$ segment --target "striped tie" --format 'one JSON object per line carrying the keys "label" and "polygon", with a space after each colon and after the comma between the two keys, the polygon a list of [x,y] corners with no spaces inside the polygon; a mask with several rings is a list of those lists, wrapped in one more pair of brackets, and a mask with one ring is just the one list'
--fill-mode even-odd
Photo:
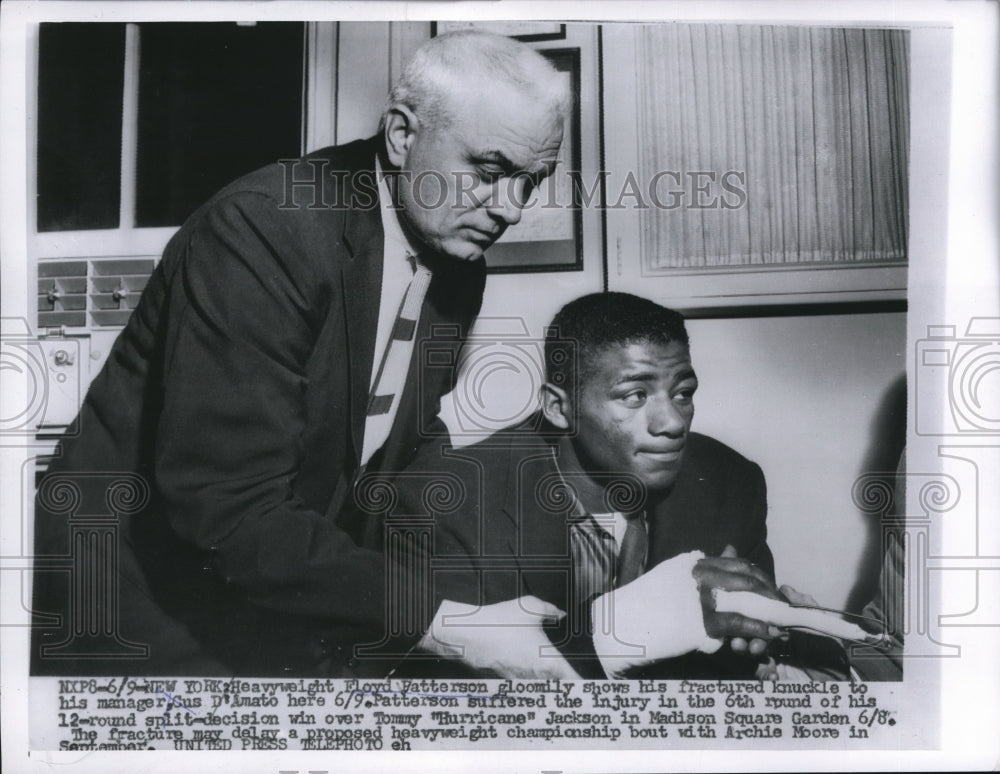
{"label": "striped tie", "polygon": [[367,411],[361,464],[365,465],[385,442],[388,437],[399,406],[413,352],[416,331],[424,299],[433,273],[414,256],[408,255],[415,270],[400,307],[391,337],[385,348],[377,376],[371,388]]}
{"label": "striped tie", "polygon": [[612,591],[615,572],[617,547],[610,531],[612,525],[609,521],[603,524],[590,514],[584,513],[573,518],[570,535],[570,544],[572,564],[573,590],[575,594],[575,604],[586,604],[595,597]]}

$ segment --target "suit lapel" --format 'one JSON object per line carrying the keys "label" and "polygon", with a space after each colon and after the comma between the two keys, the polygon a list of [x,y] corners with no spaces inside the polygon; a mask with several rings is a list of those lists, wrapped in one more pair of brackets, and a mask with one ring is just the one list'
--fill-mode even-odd
{"label": "suit lapel", "polygon": [[509,549],[520,565],[522,583],[527,593],[556,605],[565,611],[569,597],[570,569],[569,524],[566,511],[549,506],[549,495],[560,481],[550,445],[536,435],[524,435],[525,448],[511,455],[504,512],[514,525],[509,542]]}
{"label": "suit lapel", "polygon": [[[372,206],[350,206],[346,208],[343,240],[350,257],[341,267],[342,296],[344,300],[346,341],[350,377],[351,423],[351,437],[356,459],[361,456],[380,303],[383,263],[384,238],[379,202],[376,194]],[[345,202],[359,201],[364,204],[371,203],[372,190],[357,191],[348,185]],[[374,182],[374,148],[369,169]]]}

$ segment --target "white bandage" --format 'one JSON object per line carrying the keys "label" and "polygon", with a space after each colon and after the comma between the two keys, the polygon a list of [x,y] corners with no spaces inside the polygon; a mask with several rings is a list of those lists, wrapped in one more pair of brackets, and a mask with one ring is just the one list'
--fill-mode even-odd
{"label": "white bandage", "polygon": [[872,636],[856,625],[846,621],[827,611],[806,607],[792,606],[782,601],[769,598],[750,591],[728,591],[720,589],[713,589],[716,611],[722,613],[728,612],[735,613],[780,627],[794,627],[805,628],[840,638],[865,642],[871,640]]}
{"label": "white bandage", "polygon": [[701,551],[680,555],[657,565],[631,583],[597,598],[592,603],[593,644],[602,666],[609,677],[620,678],[628,669],[695,651],[714,653],[724,642],[710,637],[706,633],[699,589],[692,572],[695,564],[705,556]]}

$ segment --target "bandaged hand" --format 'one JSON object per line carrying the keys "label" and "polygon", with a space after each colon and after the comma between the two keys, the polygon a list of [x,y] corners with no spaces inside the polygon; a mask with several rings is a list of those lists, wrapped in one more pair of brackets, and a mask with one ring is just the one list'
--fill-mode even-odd
{"label": "bandaged hand", "polygon": [[758,618],[780,627],[806,629],[838,638],[865,642],[876,641],[880,638],[870,634],[858,625],[842,619],[837,614],[821,609],[814,609],[817,604],[813,598],[786,585],[781,590],[787,602],[781,599],[775,600],[739,591],[715,592],[717,610],[731,611]]}
{"label": "bandaged hand", "polygon": [[761,653],[769,640],[781,633],[779,629],[737,613],[715,611],[713,589],[751,590],[776,597],[778,593],[765,573],[746,561],[729,556],[705,558],[702,552],[691,552],[660,563],[631,583],[595,599],[591,607],[594,648],[607,675],[618,678],[630,669],[695,651],[712,653],[718,650],[727,636],[761,641]]}
{"label": "bandaged hand", "polygon": [[770,640],[783,634],[775,626],[769,626],[768,622],[737,609],[718,610],[716,606],[716,591],[747,592],[749,597],[755,594],[768,599],[779,600],[783,599],[770,577],[761,569],[747,560],[739,558],[735,549],[727,544],[720,556],[702,559],[695,567],[695,573],[702,599],[706,630],[711,637],[721,638],[730,637],[730,648],[737,653],[748,653],[755,657],[765,654]]}

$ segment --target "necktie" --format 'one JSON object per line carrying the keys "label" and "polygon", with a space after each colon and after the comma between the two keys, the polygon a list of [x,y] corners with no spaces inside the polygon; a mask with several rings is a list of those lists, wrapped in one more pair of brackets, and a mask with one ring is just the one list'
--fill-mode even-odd
{"label": "necktie", "polygon": [[397,412],[409,368],[415,341],[415,335],[423,302],[432,277],[431,271],[414,256],[408,256],[415,271],[400,306],[390,339],[385,348],[377,376],[372,385],[368,403],[361,463],[364,466],[387,439]]}
{"label": "necktie", "polygon": [[600,525],[592,515],[582,512],[576,516],[571,529],[571,550],[574,599],[573,606],[587,603],[596,596],[612,591],[615,572],[617,547],[610,531],[611,524]]}
{"label": "necktie", "polygon": [[644,572],[647,549],[647,535],[642,512],[626,515],[627,527],[621,545],[618,558],[618,567],[615,587],[618,588],[627,584],[639,577]]}

